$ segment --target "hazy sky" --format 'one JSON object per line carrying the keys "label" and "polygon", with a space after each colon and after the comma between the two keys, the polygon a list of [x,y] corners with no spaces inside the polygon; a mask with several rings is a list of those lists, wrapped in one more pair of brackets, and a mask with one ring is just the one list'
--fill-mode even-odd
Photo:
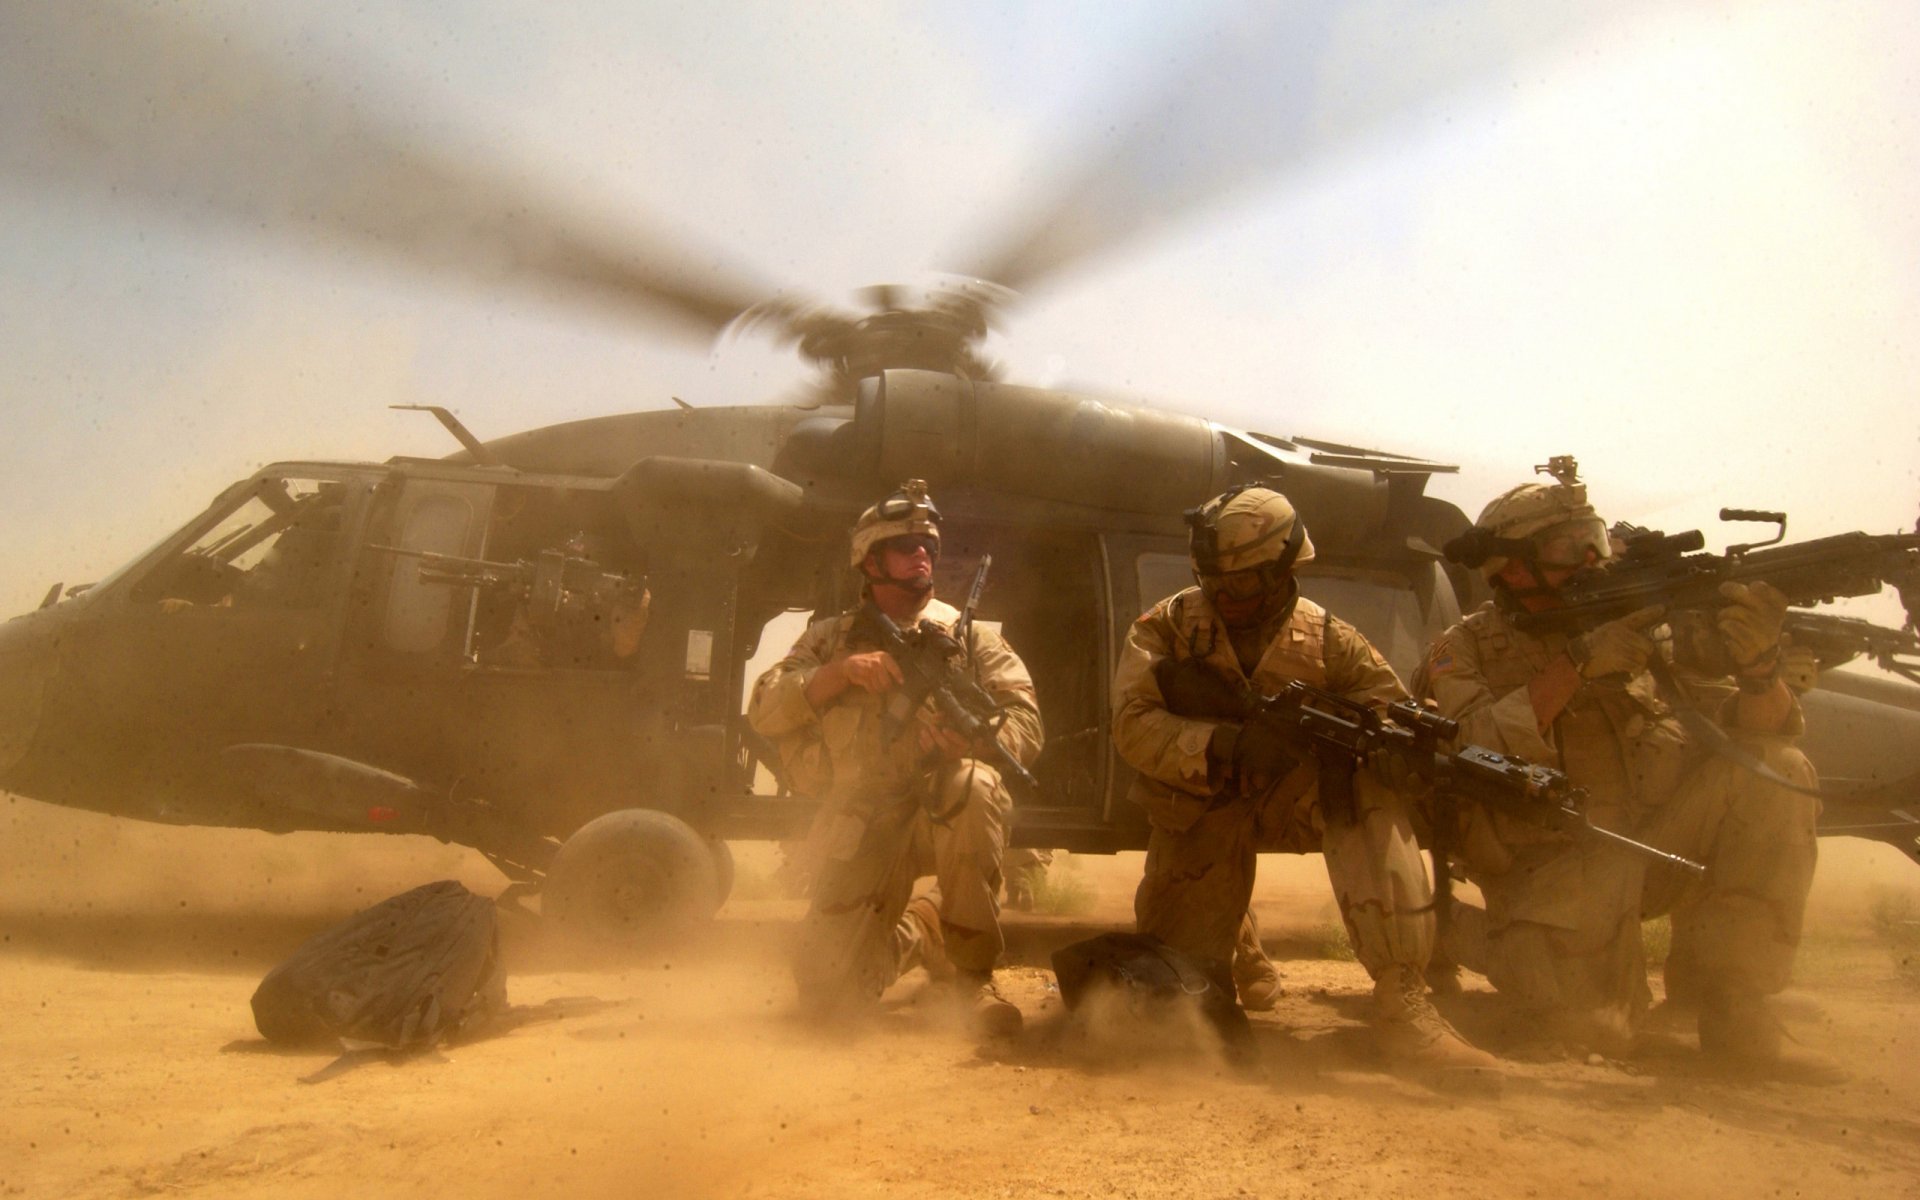
{"label": "hazy sky", "polygon": [[[531,5],[452,1],[398,4],[199,3],[161,6],[421,139],[506,168],[585,209],[715,251],[767,283],[840,301],[860,286],[960,268],[994,221],[1030,202],[1076,149],[1139,142],[1133,170],[1143,192],[1189,174],[1240,186],[1032,288],[996,348],[1016,380],[1085,385],[1262,430],[1376,445],[1468,466],[1434,488],[1469,511],[1552,453],[1579,454],[1603,512],[1670,528],[1709,523],[1721,504],[1789,508],[1794,536],[1911,527],[1920,507],[1920,7],[1913,4],[1651,4],[1599,21],[1524,3],[1298,5],[1249,64],[1237,9],[1178,4]],[[93,579],[187,519],[218,487],[277,457],[377,458],[453,448],[430,418],[387,411],[396,402],[447,403],[483,438],[559,420],[663,405],[759,403],[799,377],[782,351],[745,338],[712,347],[663,323],[425,276],[321,241],[241,228],[14,172],[0,174],[0,380],[8,415],[0,458],[0,608],[29,608],[53,581]],[[1140,124],[1141,99],[1184,76],[1200,126]],[[1437,79],[1451,84],[1407,111],[1391,103]],[[1117,204],[1132,190],[1124,174],[1099,190]]]}

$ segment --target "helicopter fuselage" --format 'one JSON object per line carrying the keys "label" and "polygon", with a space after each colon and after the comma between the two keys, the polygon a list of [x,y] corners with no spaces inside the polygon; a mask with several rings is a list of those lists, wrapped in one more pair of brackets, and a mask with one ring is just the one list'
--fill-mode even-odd
{"label": "helicopter fuselage", "polygon": [[[1456,508],[1422,493],[1431,464],[1239,434],[1194,418],[923,372],[891,372],[863,387],[856,406],[654,411],[556,426],[486,443],[487,456],[377,463],[278,462],[225,490],[202,514],[117,573],[79,594],[0,626],[0,788],[47,801],[157,821],[267,829],[425,833],[482,850],[513,878],[536,879],[557,843],[598,815],[627,807],[666,810],[711,838],[783,838],[805,829],[812,805],[789,791],[740,714],[753,668],[779,652],[808,618],[838,612],[856,599],[844,532],[861,506],[909,474],[932,481],[946,518],[939,588],[956,596],[982,553],[996,560],[980,616],[999,622],[1036,677],[1048,736],[1036,794],[1021,801],[1015,843],[1100,852],[1144,847],[1145,817],[1123,800],[1130,777],[1107,740],[1109,674],[1131,620],[1190,581],[1181,509],[1245,478],[1275,479],[1297,501],[1320,550],[1302,589],[1352,621],[1407,675],[1477,583],[1430,550],[1467,523]],[[638,641],[614,641],[590,604],[541,626],[510,570],[564,543],[592,560],[595,578],[643,579],[649,605]],[[1822,767],[1846,776],[1894,778],[1886,760],[1920,723],[1908,690],[1808,702],[1835,710]],[[452,578],[427,566],[432,555],[503,566]]]}

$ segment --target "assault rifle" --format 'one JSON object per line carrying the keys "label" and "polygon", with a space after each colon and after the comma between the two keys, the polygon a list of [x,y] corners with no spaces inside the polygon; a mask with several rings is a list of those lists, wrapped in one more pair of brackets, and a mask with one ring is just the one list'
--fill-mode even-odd
{"label": "assault rifle", "polygon": [[645,592],[644,581],[621,574],[605,572],[597,562],[555,550],[542,551],[531,560],[499,562],[375,544],[376,550],[418,560],[420,582],[505,593],[522,600],[528,620],[538,629],[552,629],[565,621],[605,614],[622,601],[636,599]]}
{"label": "assault rifle", "polygon": [[902,629],[869,598],[859,611],[848,634],[848,644],[885,650],[899,666],[905,682],[888,695],[886,717],[895,739],[903,734],[922,705],[930,700],[943,723],[997,769],[1005,780],[1031,794],[1037,789],[1037,780],[997,738],[1006,716],[1004,710],[967,670],[973,616],[992,558],[983,555],[961,617],[951,633],[924,619],[911,629]]}
{"label": "assault rifle", "polygon": [[[1531,632],[1581,632],[1651,605],[1674,611],[1718,609],[1724,602],[1717,590],[1724,582],[1766,582],[1785,593],[1791,605],[1804,606],[1845,597],[1877,594],[1887,582],[1897,587],[1911,623],[1920,628],[1920,532],[1880,535],[1855,532],[1783,545],[1787,519],[1784,513],[1722,508],[1721,520],[1765,522],[1777,525],[1775,536],[1767,541],[1731,546],[1722,554],[1703,552],[1704,538],[1698,530],[1670,535],[1624,524],[1613,527],[1624,548],[1617,559],[1600,569],[1579,573],[1558,589],[1564,604],[1546,611],[1514,613],[1515,625]],[[1471,556],[1461,538],[1448,544],[1449,557],[1458,563]]]}
{"label": "assault rifle", "polygon": [[[1155,676],[1171,713],[1190,718],[1267,725],[1318,760],[1320,796],[1331,812],[1352,817],[1352,778],[1377,752],[1397,756],[1417,777],[1430,783],[1445,803],[1457,794],[1466,794],[1578,838],[1599,841],[1650,859],[1701,873],[1705,866],[1592,824],[1584,810],[1586,794],[1561,772],[1472,744],[1450,751],[1458,736],[1458,724],[1408,700],[1391,705],[1384,717],[1371,707],[1297,681],[1268,697],[1240,688],[1197,659],[1166,659],[1155,665]],[[1445,844],[1435,845],[1436,891],[1450,890]],[[1436,821],[1436,839],[1444,839],[1451,821]]]}

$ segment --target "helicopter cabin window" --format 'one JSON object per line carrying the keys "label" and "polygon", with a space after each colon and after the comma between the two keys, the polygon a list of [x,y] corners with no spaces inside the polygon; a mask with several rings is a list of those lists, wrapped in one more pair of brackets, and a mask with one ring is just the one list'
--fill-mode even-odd
{"label": "helicopter cabin window", "polygon": [[135,602],[157,604],[165,613],[197,608],[292,610],[321,608],[329,602],[329,583],[341,558],[348,486],[340,481],[271,477],[246,490],[191,544],[160,563],[131,594]]}
{"label": "helicopter cabin window", "polygon": [[[464,550],[474,508],[467,496],[439,491],[419,498],[407,512],[395,545],[405,552],[393,558],[384,633],[388,647],[404,653],[425,653],[439,647],[445,638],[456,598],[455,588],[437,580],[422,565],[429,561],[419,554],[458,555]],[[469,597],[461,595],[463,614],[471,606]]]}
{"label": "helicopter cabin window", "polygon": [[[1426,654],[1427,639],[1420,600],[1410,581],[1377,571],[1348,570],[1316,562],[1298,575],[1302,593],[1357,628],[1383,655],[1405,680]],[[1137,559],[1138,592],[1144,609],[1195,584],[1191,564],[1185,554],[1147,553]]]}
{"label": "helicopter cabin window", "polygon": [[999,622],[1004,636],[1029,670],[1039,699],[1046,742],[1034,769],[1041,788],[1030,807],[1077,809],[1099,804],[1104,747],[1101,736],[1106,652],[1103,619],[1090,616],[1107,608],[1101,552],[1093,534],[948,521],[943,527],[943,551],[936,569],[936,593],[957,607],[963,607],[983,553],[993,558],[978,608],[979,619]]}
{"label": "helicopter cabin window", "polygon": [[529,487],[501,487],[498,492],[482,558],[448,566],[441,577],[476,597],[467,656],[480,667],[507,670],[630,670],[639,664],[651,609],[644,551],[637,545],[605,493]]}

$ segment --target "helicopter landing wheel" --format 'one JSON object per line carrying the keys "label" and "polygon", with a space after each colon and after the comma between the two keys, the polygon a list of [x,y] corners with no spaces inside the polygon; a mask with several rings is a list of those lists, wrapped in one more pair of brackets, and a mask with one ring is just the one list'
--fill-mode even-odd
{"label": "helicopter landing wheel", "polygon": [[542,901],[543,912],[561,929],[607,947],[642,946],[668,938],[712,917],[719,904],[719,869],[711,843],[680,818],[654,809],[628,809],[605,814],[579,828],[557,851],[548,870]]}

